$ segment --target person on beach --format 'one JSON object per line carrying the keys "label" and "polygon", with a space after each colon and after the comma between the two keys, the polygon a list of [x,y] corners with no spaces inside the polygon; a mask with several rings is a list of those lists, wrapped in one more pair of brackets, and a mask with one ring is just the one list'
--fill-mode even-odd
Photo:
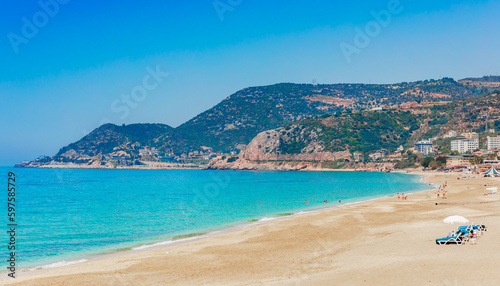
{"label": "person on beach", "polygon": [[405,194],[403,192],[402,194],[402,200],[406,199],[405,198]]}
{"label": "person on beach", "polygon": [[397,193],[398,201],[400,199],[400,195],[401,194]]}
{"label": "person on beach", "polygon": [[341,199],[339,197],[339,203],[341,203]]}

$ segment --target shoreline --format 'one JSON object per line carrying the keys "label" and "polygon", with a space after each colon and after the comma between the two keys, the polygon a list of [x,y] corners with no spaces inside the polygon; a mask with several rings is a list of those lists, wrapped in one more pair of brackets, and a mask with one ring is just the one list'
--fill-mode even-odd
{"label": "shoreline", "polygon": [[259,170],[241,169],[210,169],[205,166],[189,167],[127,167],[125,166],[113,168],[109,167],[83,166],[57,166],[47,165],[45,166],[30,167],[12,166],[2,166],[8,168],[33,169],[71,169],[80,170],[84,169],[99,170],[198,170],[221,171],[239,171],[262,172],[273,172],[277,171],[294,172],[342,172],[363,172],[386,173],[402,173],[409,174],[435,172],[431,170],[422,172],[420,168],[395,169],[388,172],[382,171],[352,168],[339,169],[319,168],[290,169],[263,169]]}
{"label": "shoreline", "polygon": [[[449,253],[443,258],[446,262],[457,258],[453,255],[468,256],[474,252],[480,258],[490,259],[489,253],[496,253],[491,251],[492,243],[498,231],[493,227],[496,222],[493,218],[499,216],[494,207],[498,201],[497,196],[484,196],[472,195],[478,198],[474,204],[468,203],[471,194],[469,188],[478,190],[478,182],[483,182],[479,188],[489,185],[498,185],[499,179],[465,178],[462,173],[427,173],[419,174],[425,183],[441,184],[447,179],[451,188],[448,200],[439,200],[439,207],[433,195],[434,186],[427,189],[408,193],[411,198],[407,201],[399,201],[390,196],[385,196],[308,211],[300,212],[290,216],[277,217],[270,220],[249,223],[208,233],[204,235],[178,241],[167,241],[144,246],[144,248],[124,251],[101,256],[75,265],[25,272],[15,281],[5,281],[10,283],[28,283],[22,285],[57,285],[69,282],[84,281],[90,277],[108,277],[126,283],[131,279],[135,279],[137,273],[150,273],[146,277],[149,285],[165,284],[158,281],[168,281],[177,285],[191,284],[230,285],[238,284],[249,285],[259,284],[280,285],[291,285],[298,279],[306,285],[316,285],[328,277],[334,276],[336,281],[340,281],[337,275],[342,275],[346,280],[343,285],[364,285],[362,282],[350,283],[359,276],[351,273],[358,273],[356,269],[372,268],[384,261],[379,259],[377,264],[370,263],[364,266],[361,249],[370,252],[379,252],[378,248],[384,249],[381,253],[389,252],[389,256],[384,255],[386,261],[391,257],[390,253],[398,253],[400,249],[412,252],[412,248],[416,243],[418,247],[425,247],[412,255],[427,255],[428,251],[436,252],[438,257],[440,252]],[[441,218],[446,214],[464,214],[468,216],[476,217],[477,223],[481,217],[490,229],[479,241],[479,246],[461,247],[457,248],[451,247],[436,248],[433,242],[424,238],[429,236],[435,238],[443,236],[451,227],[447,225],[442,225]],[[366,212],[374,214],[364,217],[373,222],[358,229],[359,220],[356,224],[342,224],[343,233],[350,233],[348,240],[319,240],[321,248],[319,252],[310,246],[310,242],[318,244],[318,237],[331,236],[337,237],[339,233],[327,231],[335,226],[335,222],[350,217],[356,217]],[[387,232],[385,220],[393,221],[390,215],[398,213],[394,208],[404,212],[411,211],[415,208],[423,214],[417,216],[411,215],[406,218],[399,216],[396,222],[397,227],[390,233],[390,241],[378,236],[359,237],[355,234],[375,227],[373,231],[377,233],[376,229],[382,227],[383,233]],[[246,258],[240,262],[239,244],[247,245],[246,241],[254,241],[248,247],[259,241],[258,251],[278,251],[275,249],[284,247],[282,254],[268,258],[268,254],[251,253],[243,252],[245,257],[251,254],[251,258]],[[261,269],[263,263],[267,266],[259,271],[254,272],[256,277],[248,276],[245,271],[235,270],[228,272],[215,266],[227,261],[234,261],[227,266],[231,268],[234,263],[251,263],[252,268]],[[322,252],[329,253],[338,243],[343,250],[334,255],[343,263],[333,268],[328,266],[331,255],[324,256]],[[291,262],[297,259],[300,261],[312,255],[315,267],[323,270],[312,270],[297,266],[309,264],[296,264]],[[212,252],[219,248],[215,257],[228,257],[221,260],[217,259],[205,261],[198,253]],[[386,274],[388,279],[392,277],[392,283],[385,283],[394,286],[394,281],[401,281],[398,272],[391,269]],[[466,211],[465,206],[488,207],[490,214],[486,213],[482,214],[477,211]],[[294,244],[300,248],[283,245],[294,241],[286,238],[290,235],[290,231],[301,235],[293,238],[301,241]],[[197,272],[202,271],[194,277],[189,275],[194,270],[188,263],[194,259],[199,267]],[[368,277],[380,280],[367,285],[379,285],[384,278],[376,271]],[[347,266],[346,259],[358,267],[348,272],[344,271]],[[424,221],[430,221],[430,225],[423,229],[420,221],[422,216],[426,216]],[[284,274],[276,269],[290,269],[291,274]],[[438,221],[433,222],[436,210],[441,214]],[[410,258],[403,260],[411,264],[420,259]],[[496,285],[492,281],[485,278],[484,285]],[[375,243],[376,248],[365,248],[366,243],[370,244]],[[408,226],[397,223],[401,219],[409,224]],[[278,264],[267,265],[267,264],[276,259]],[[353,252],[359,254],[344,256],[343,252],[348,254]],[[431,195],[424,198],[420,194],[427,193]],[[213,268],[217,269],[216,273],[207,270]],[[318,262],[318,257],[328,260]],[[437,272],[447,273],[445,269],[441,269]],[[465,261],[466,267],[474,267]],[[277,244],[272,243],[276,239],[281,242]],[[314,225],[323,225],[318,230]],[[440,263],[431,265],[439,268]],[[492,273],[492,279],[499,278]],[[173,276],[166,275],[169,273],[177,273]],[[309,249],[306,253],[299,249]],[[412,240],[416,235],[419,240]],[[356,246],[344,248],[351,244]],[[436,231],[432,228],[441,229],[441,231]],[[269,245],[273,248],[265,250]],[[459,177],[460,181],[452,179]],[[464,249],[465,253],[461,251],[457,249]],[[221,276],[222,271],[227,274]],[[406,235],[407,231],[413,234]],[[402,272],[409,275],[406,270]],[[416,285],[424,285],[423,282]]]}
{"label": "shoreline", "polygon": [[[358,200],[354,199],[353,201],[348,200],[344,203],[331,206],[325,206],[312,209],[302,210],[297,210],[289,215],[271,214],[254,221],[239,222],[234,225],[222,226],[213,230],[208,230],[204,233],[190,237],[160,241],[150,244],[139,244],[136,246],[131,246],[124,250],[118,250],[90,255],[85,255],[69,260],[62,260],[51,263],[26,267],[19,270],[19,277],[22,277],[43,272],[49,271],[53,269],[58,269],[73,265],[89,262],[100,261],[108,258],[119,257],[125,255],[176,246],[210,238],[214,238],[221,235],[233,233],[237,231],[275,222],[290,220],[302,216],[314,214],[318,214],[330,211],[390,198],[395,195],[383,195],[374,197],[362,198]],[[401,172],[403,174],[420,176],[418,182],[425,184],[425,174],[409,174]],[[409,195],[430,191],[430,189],[425,189],[406,193]],[[354,168],[347,170],[341,170],[347,172],[355,172]],[[337,171],[332,169],[321,170],[324,171]],[[301,170],[304,171],[319,171],[317,170]],[[0,273],[6,273],[6,271],[0,271]],[[196,234],[191,232],[189,235]]]}
{"label": "shoreline", "polygon": [[[25,267],[20,269],[19,273],[19,277],[47,271],[53,269],[57,269],[72,265],[88,262],[99,261],[108,258],[135,253],[176,246],[235,232],[241,230],[265,224],[287,220],[306,215],[313,214],[318,214],[330,211],[390,198],[396,195],[386,195],[354,199],[347,199],[344,203],[302,210],[291,210],[284,212],[289,214],[272,214],[253,220],[238,222],[224,226],[216,227],[212,230],[207,230],[199,235],[195,235],[191,237],[159,241],[151,244],[143,244],[139,243],[135,246],[126,247],[126,250],[119,249],[101,253],[80,256],[69,260],[61,260],[51,263]],[[420,176],[418,180],[419,183],[430,185],[424,181],[426,174],[410,174],[401,172],[401,174]],[[431,191],[431,189],[424,189],[405,193],[409,195],[418,193]],[[327,169],[321,171],[338,171],[333,169]],[[341,171],[349,172],[356,170],[350,169]],[[313,172],[319,170],[300,170]],[[187,233],[188,236],[198,233]],[[7,272],[2,270],[0,274]]]}
{"label": "shoreline", "polygon": [[[24,267],[19,270],[19,276],[23,276],[48,270],[67,266],[85,262],[97,261],[109,257],[113,257],[117,255],[122,255],[170,246],[174,246],[217,236],[260,225],[294,218],[303,215],[320,213],[379,200],[392,197],[396,194],[386,194],[381,196],[364,197],[344,200],[342,204],[316,206],[311,209],[303,209],[289,210],[285,211],[285,215],[280,213],[270,214],[260,218],[256,218],[246,221],[236,222],[211,229],[203,230],[201,234],[190,237],[166,240],[162,240],[149,244],[143,244],[139,242],[135,245],[128,246],[123,249],[116,249],[110,248],[109,251],[104,250],[99,253],[79,256],[66,260],[64,259],[49,263]],[[420,174],[409,174],[401,172],[402,174],[418,176],[421,177],[414,181],[423,184],[427,184],[423,180],[425,176]],[[406,193],[410,194],[429,191],[428,189]],[[341,170],[344,172],[353,172],[356,170]],[[185,235],[199,234],[194,231]],[[319,170],[302,170],[309,172],[315,172]],[[337,171],[328,169],[322,171]],[[2,270],[0,274],[7,272]]]}

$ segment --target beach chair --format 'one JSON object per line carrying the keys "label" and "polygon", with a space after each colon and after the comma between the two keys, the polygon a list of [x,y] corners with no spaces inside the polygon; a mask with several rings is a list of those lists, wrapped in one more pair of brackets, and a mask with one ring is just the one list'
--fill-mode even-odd
{"label": "beach chair", "polygon": [[479,225],[468,225],[466,226],[459,226],[458,229],[460,231],[470,231],[476,229],[480,228],[479,227]]}
{"label": "beach chair", "polygon": [[480,221],[482,222],[478,225],[478,229],[481,231],[486,231],[486,227],[487,226],[483,225],[483,221]]}
{"label": "beach chair", "polygon": [[482,233],[487,230],[486,226],[481,224],[482,225],[477,225],[461,226],[457,229],[460,231],[465,231],[478,230],[479,233],[480,231],[480,234],[484,234]]}
{"label": "beach chair", "polygon": [[436,239],[436,244],[441,245],[452,244],[456,244],[461,245],[467,241],[469,240],[469,239],[462,230],[457,235],[449,237],[447,237]]}

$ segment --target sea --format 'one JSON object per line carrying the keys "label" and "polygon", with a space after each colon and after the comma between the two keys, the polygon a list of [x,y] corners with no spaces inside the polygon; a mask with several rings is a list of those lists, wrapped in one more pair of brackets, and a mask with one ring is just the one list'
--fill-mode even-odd
{"label": "sea", "polygon": [[[81,262],[101,255],[142,248],[160,243],[175,241],[240,225],[251,224],[308,211],[337,206],[364,200],[429,189],[428,185],[420,182],[421,176],[397,173],[351,172],[279,172],[184,170],[79,169],[44,169],[0,167],[0,177],[4,183],[4,190],[0,196],[0,220],[3,230],[0,236],[1,261],[6,265],[11,251],[8,247],[11,225],[15,223],[15,247],[16,267],[26,270],[53,267]],[[15,208],[8,210],[8,181],[9,171],[15,175]]]}

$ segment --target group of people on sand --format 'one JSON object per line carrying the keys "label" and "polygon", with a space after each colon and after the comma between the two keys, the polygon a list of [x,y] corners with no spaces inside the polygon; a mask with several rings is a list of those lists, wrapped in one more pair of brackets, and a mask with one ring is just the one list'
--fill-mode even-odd
{"label": "group of people on sand", "polygon": [[398,200],[401,200],[399,199],[403,200],[407,200],[407,194],[406,196],[403,192],[401,195],[398,193],[397,194]]}
{"label": "group of people on sand", "polygon": [[437,198],[447,199],[446,192],[447,181],[445,181],[445,183],[441,186],[440,186],[436,192]]}

